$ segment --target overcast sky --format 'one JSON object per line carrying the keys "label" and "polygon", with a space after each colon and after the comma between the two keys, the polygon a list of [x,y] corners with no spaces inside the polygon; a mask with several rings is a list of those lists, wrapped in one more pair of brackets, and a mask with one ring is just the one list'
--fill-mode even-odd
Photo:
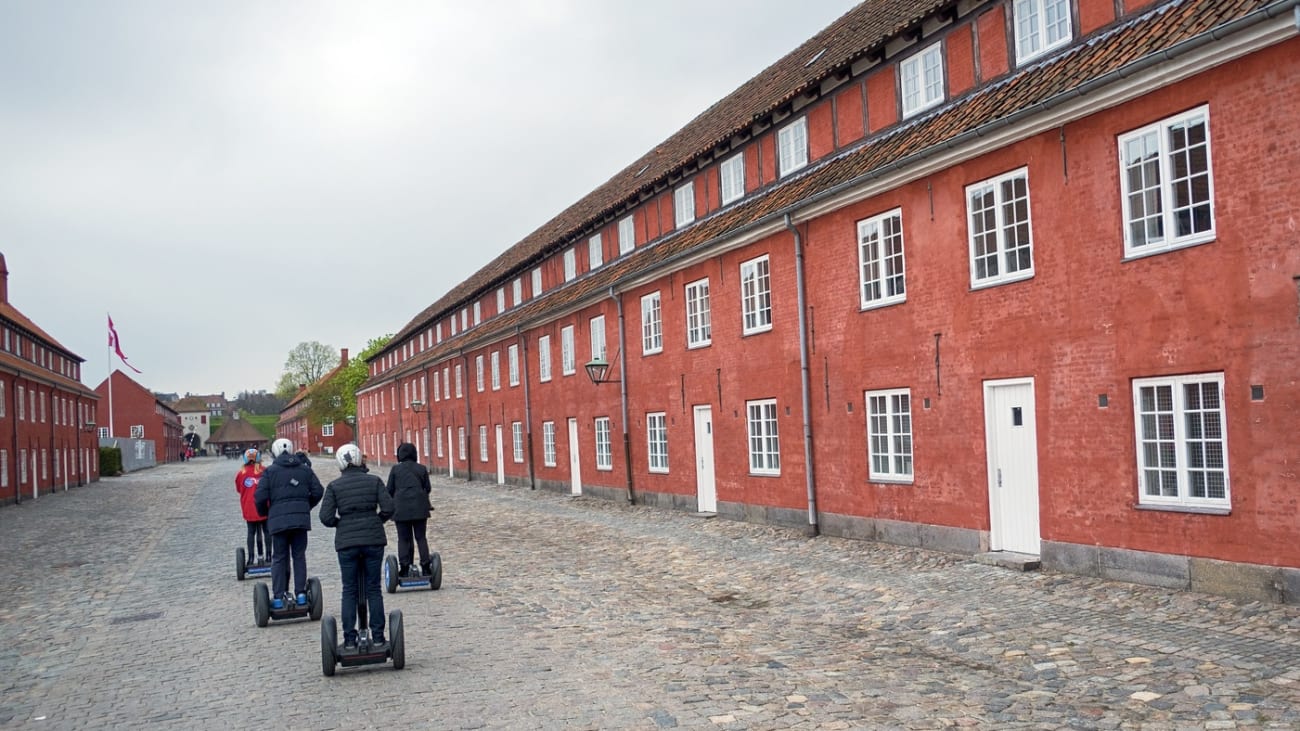
{"label": "overcast sky", "polygon": [[154,391],[205,393],[273,389],[290,348],[310,339],[357,353],[373,337],[397,331],[424,307],[853,6],[853,0],[756,0],[549,0],[366,2],[0,0],[0,249],[9,264],[9,302],[85,361],[82,381],[93,389],[108,373],[106,314],[111,314],[138,381]]}

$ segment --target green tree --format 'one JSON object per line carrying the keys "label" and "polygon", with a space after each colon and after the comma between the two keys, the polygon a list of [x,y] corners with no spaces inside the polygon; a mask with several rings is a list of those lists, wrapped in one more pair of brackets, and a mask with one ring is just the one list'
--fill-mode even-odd
{"label": "green tree", "polygon": [[315,341],[298,343],[289,353],[284,366],[284,371],[276,387],[276,394],[286,399],[292,399],[300,386],[311,386],[339,364],[339,352],[331,346]]}
{"label": "green tree", "polygon": [[371,339],[358,356],[354,358],[335,376],[312,387],[305,413],[311,422],[323,424],[344,421],[347,416],[356,416],[356,392],[366,380],[369,374],[366,360],[383,348],[391,341],[393,335],[390,334]]}

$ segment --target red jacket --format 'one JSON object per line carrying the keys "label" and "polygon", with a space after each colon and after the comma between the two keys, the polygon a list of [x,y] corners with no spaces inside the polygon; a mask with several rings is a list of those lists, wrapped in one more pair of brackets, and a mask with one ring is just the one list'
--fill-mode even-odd
{"label": "red jacket", "polygon": [[240,496],[241,507],[244,519],[249,522],[258,522],[265,521],[266,517],[259,514],[254,498],[255,490],[264,470],[261,464],[245,464],[235,476],[235,487]]}

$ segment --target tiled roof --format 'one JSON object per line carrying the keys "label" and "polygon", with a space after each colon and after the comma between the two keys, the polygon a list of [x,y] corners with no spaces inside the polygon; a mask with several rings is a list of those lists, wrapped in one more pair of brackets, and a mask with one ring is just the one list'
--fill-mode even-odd
{"label": "tiled roof", "polygon": [[26,360],[9,353],[0,351],[0,366],[8,370],[15,370],[49,382],[57,383],[64,390],[75,393],[87,398],[96,399],[100,398],[94,391],[82,383],[40,367]]}
{"label": "tiled roof", "polygon": [[202,412],[206,413],[210,411],[206,401],[203,398],[195,396],[189,396],[174,402],[169,406],[179,413],[183,413]]}
{"label": "tiled roof", "polygon": [[243,419],[233,418],[224,422],[217,432],[209,438],[208,443],[238,443],[265,442],[269,439],[249,422]]}
{"label": "tiled roof", "polygon": [[[422,368],[426,363],[453,355],[458,349],[504,337],[518,326],[530,326],[545,314],[597,296],[620,280],[650,269],[670,258],[707,247],[720,237],[783,212],[792,207],[950,141],[964,133],[1005,118],[1157,52],[1270,4],[1265,0],[1185,0],[1160,7],[1121,24],[1102,35],[1043,62],[1026,67],[1000,82],[976,89],[970,95],[953,100],[928,115],[816,163],[769,191],[750,197],[648,247],[641,248],[573,282],[492,319],[417,356],[371,381],[383,380]],[[434,312],[455,293],[474,286],[472,277],[425,312]]]}
{"label": "tiled roof", "polygon": [[281,409],[281,413],[304,400],[313,392],[318,385],[327,383],[345,368],[349,363],[341,361],[338,365],[314,383],[302,389]]}
{"label": "tiled roof", "polygon": [[74,358],[79,362],[84,362],[84,359],[72,352],[43,330],[8,302],[0,302],[0,319],[7,320],[19,327],[28,331],[33,335],[43,340],[46,346],[56,348],[66,355]]}

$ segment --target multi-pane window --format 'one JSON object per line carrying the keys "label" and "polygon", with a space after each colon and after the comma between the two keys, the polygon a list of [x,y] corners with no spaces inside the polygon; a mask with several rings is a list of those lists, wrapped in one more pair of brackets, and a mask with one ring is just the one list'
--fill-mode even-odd
{"label": "multi-pane window", "polygon": [[514,306],[519,306],[523,300],[523,287],[522,278],[515,278],[512,283],[512,301]]}
{"label": "multi-pane window", "polygon": [[488,427],[485,425],[480,425],[479,430],[479,437],[480,459],[481,462],[487,462],[489,457],[488,448]]}
{"label": "multi-pane window", "polygon": [[18,385],[16,388],[16,397],[17,413],[16,417],[18,421],[23,421],[25,418],[25,391],[24,386]]}
{"label": "multi-pane window", "polygon": [[460,312],[460,327],[462,331],[466,330],[468,327],[468,308],[463,308]]}
{"label": "multi-pane window", "polygon": [[744,157],[742,152],[733,156],[722,162],[719,168],[720,181],[721,203],[725,205],[743,197],[745,192],[744,169]]}
{"label": "multi-pane window", "polygon": [[437,402],[441,400],[441,395],[440,380],[437,372],[435,371],[433,375],[433,389],[434,401]]}
{"label": "multi-pane window", "polygon": [[602,235],[598,233],[589,238],[588,246],[589,250],[589,269],[593,270],[599,267],[603,264],[603,248]]}
{"label": "multi-pane window", "polygon": [[500,351],[493,351],[491,354],[491,381],[492,391],[500,390],[501,386],[500,369]]}
{"label": "multi-pane window", "polygon": [[547,382],[551,380],[551,356],[550,335],[544,335],[539,337],[538,342],[538,373],[540,382]]}
{"label": "multi-pane window", "polygon": [[4,417],[6,415],[5,406],[6,401],[5,394],[5,382],[0,381],[0,417]]}
{"label": "multi-pane window", "polygon": [[564,252],[564,276],[566,282],[573,280],[576,276],[576,253],[575,249],[571,248]]}
{"label": "multi-pane window", "polygon": [[473,303],[473,321],[475,326],[480,325],[482,320],[481,309],[481,302],[477,301]]}
{"label": "multi-pane window", "polygon": [[675,227],[679,228],[695,220],[695,202],[693,180],[677,188],[674,192]]}
{"label": "multi-pane window", "polygon": [[436,454],[439,459],[444,458],[443,433],[443,427],[440,426],[435,428]]}
{"label": "multi-pane window", "polygon": [[772,326],[771,292],[769,258],[765,255],[755,259],[743,262],[740,267],[743,331],[745,335],[771,330]]}
{"label": "multi-pane window", "polygon": [[944,88],[941,45],[937,43],[905,60],[899,65],[903,106],[903,116],[907,117],[934,106],[943,100]]}
{"label": "multi-pane window", "polygon": [[543,440],[543,457],[544,465],[550,467],[556,467],[555,423],[550,421],[547,421],[542,424]]}
{"label": "multi-pane window", "polygon": [[27,449],[20,449],[18,453],[18,465],[17,463],[18,480],[19,484],[25,484],[27,480]]}
{"label": "multi-pane window", "polygon": [[476,390],[479,392],[483,392],[485,388],[485,367],[483,355],[478,355],[475,359],[476,381]]}
{"label": "multi-pane window", "polygon": [[746,401],[749,463],[750,474],[775,475],[780,474],[780,457],[776,399]]}
{"label": "multi-pane window", "polygon": [[539,267],[533,269],[531,276],[531,284],[532,288],[531,293],[531,297],[534,298],[539,297],[543,290],[542,269]]}
{"label": "multi-pane window", "polygon": [[871,479],[911,481],[913,476],[912,430],[910,404],[910,389],[867,392],[866,398],[868,430],[869,472]]}
{"label": "multi-pane window", "polygon": [[449,386],[449,368],[444,367],[442,374],[442,380],[443,392],[446,398],[450,399],[453,395]]}
{"label": "multi-pane window", "polygon": [[660,291],[641,297],[641,318],[643,342],[643,354],[657,353],[662,351],[662,323],[661,300]]}
{"label": "multi-pane window", "polygon": [[334,437],[334,424],[325,424],[321,426],[321,433],[322,437]]}
{"label": "multi-pane window", "polygon": [[499,287],[496,293],[496,305],[498,314],[505,311],[506,307],[506,301],[505,288],[503,287]]}
{"label": "multi-pane window", "polygon": [[605,316],[601,315],[590,319],[590,333],[591,355],[592,360],[606,360],[606,352]]}
{"label": "multi-pane window", "polygon": [[686,285],[687,343],[688,347],[700,347],[711,344],[711,326],[710,311],[709,282],[707,278]]}
{"label": "multi-pane window", "polygon": [[1212,170],[1207,107],[1204,106],[1121,136],[1119,140],[1123,203],[1125,256],[1139,256],[1210,241],[1215,237]]}
{"label": "multi-pane window", "polygon": [[462,375],[462,365],[458,363],[455,366],[455,393],[457,398],[461,398],[463,396]]}
{"label": "multi-pane window", "polygon": [[1225,508],[1230,506],[1222,373],[1134,380],[1134,401],[1139,479],[1141,504]]}
{"label": "multi-pane window", "polygon": [[610,434],[610,419],[606,417],[595,418],[595,444],[596,468],[602,470],[612,470],[612,454]]}
{"label": "multi-pane window", "polygon": [[904,250],[900,208],[892,211],[858,222],[861,299],[861,307],[865,308],[905,301],[905,291]]}
{"label": "multi-pane window", "polygon": [[435,337],[437,343],[441,343],[443,338],[442,333],[442,323],[438,322],[435,326]]}
{"label": "multi-pane window", "polygon": [[635,246],[635,235],[634,220],[632,215],[629,215],[619,221],[618,228],[619,249],[621,255],[631,252]]}
{"label": "multi-pane window", "polygon": [[665,473],[669,472],[668,463],[668,450],[666,426],[666,414],[662,412],[647,414],[647,441],[648,467],[650,472]]}
{"label": "multi-pane window", "polygon": [[516,421],[511,424],[512,433],[513,459],[514,463],[522,463],[524,460],[523,431],[521,422]]}
{"label": "multi-pane window", "polygon": [[459,459],[463,461],[467,459],[467,439],[466,430],[463,426],[458,428],[458,451]]}
{"label": "multi-pane window", "polygon": [[783,127],[778,134],[778,150],[779,176],[784,176],[806,166],[808,162],[808,152],[807,121],[805,116]]}
{"label": "multi-pane window", "polygon": [[8,451],[0,448],[0,487],[9,487],[9,476]]}
{"label": "multi-pane window", "polygon": [[574,328],[570,325],[562,328],[561,333],[562,363],[562,374],[566,376],[576,373],[575,361],[574,340]]}
{"label": "multi-pane window", "polygon": [[1025,279],[1033,276],[1032,238],[1030,216],[1030,204],[1026,169],[1023,168],[967,187],[966,194],[968,207],[969,241],[971,264],[971,286],[975,287]]}
{"label": "multi-pane window", "polygon": [[1014,9],[1017,63],[1022,64],[1052,49],[1067,43],[1071,36],[1070,0],[1015,0]]}
{"label": "multi-pane window", "polygon": [[508,371],[509,385],[513,387],[520,385],[520,366],[518,345],[510,345],[507,350],[508,356]]}

